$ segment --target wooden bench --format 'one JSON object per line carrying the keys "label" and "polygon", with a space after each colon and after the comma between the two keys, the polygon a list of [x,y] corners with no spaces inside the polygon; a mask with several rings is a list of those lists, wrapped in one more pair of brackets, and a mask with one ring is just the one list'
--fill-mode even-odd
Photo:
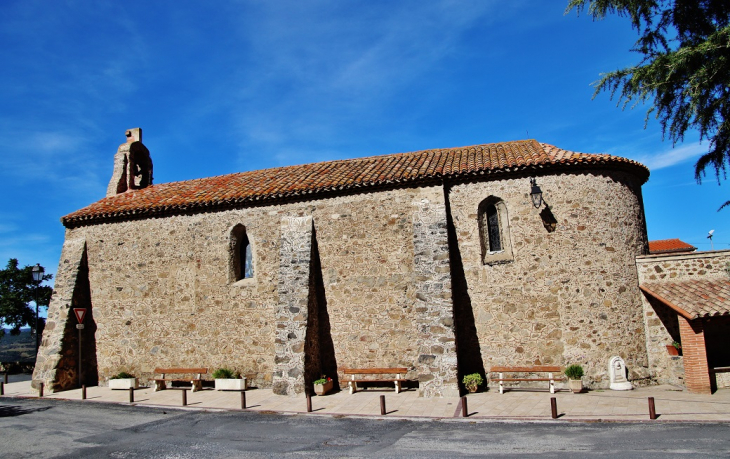
{"label": "wooden bench", "polygon": [[[180,381],[191,382],[193,393],[202,389],[202,375],[207,373],[207,368],[155,368],[155,373],[162,376],[154,379],[155,383],[155,391],[163,390],[167,389],[166,382]],[[170,375],[195,375],[195,377],[190,377],[186,378],[182,377],[166,377]]]}
{"label": "wooden bench", "polygon": [[[555,393],[555,378],[552,373],[562,374],[563,369],[558,366],[546,366],[521,366],[517,367],[499,366],[495,366],[491,368],[490,373],[498,373],[500,377],[491,379],[494,381],[499,381],[499,393],[504,394],[504,382],[523,381],[548,381],[550,393]],[[529,378],[525,377],[517,378],[505,378],[504,373],[526,373],[543,374],[547,373],[547,377],[533,377]],[[561,375],[556,379],[562,379]]]}
{"label": "wooden bench", "polygon": [[[397,368],[383,368],[361,369],[345,369],[343,374],[350,376],[348,382],[350,394],[354,394],[357,390],[357,383],[394,383],[396,393],[399,393],[402,389],[402,383],[408,381],[404,377],[409,368],[399,367]],[[392,377],[388,378],[384,377],[374,378],[356,378],[356,375],[377,375],[381,376],[388,375],[396,375],[395,379]]]}

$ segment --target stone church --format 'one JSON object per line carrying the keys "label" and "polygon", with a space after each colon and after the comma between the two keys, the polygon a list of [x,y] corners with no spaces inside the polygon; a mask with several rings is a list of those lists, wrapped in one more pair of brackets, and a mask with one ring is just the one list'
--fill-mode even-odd
{"label": "stone church", "polygon": [[[67,231],[33,381],[55,391],[75,387],[78,382],[103,384],[114,374],[124,370],[145,381],[154,378],[155,367],[228,367],[242,372],[254,385],[290,395],[304,393],[322,373],[341,381],[343,368],[407,367],[422,396],[458,396],[463,374],[487,373],[493,365],[583,364],[590,387],[607,387],[607,359],[621,355],[633,381],[651,376],[636,258],[649,253],[641,189],[650,175],[646,166],[613,155],[577,153],[532,140],[438,149],[268,169],[172,183],[153,184],[152,161],[139,129],[131,129],[115,155],[113,176],[105,198],[61,218]],[[74,307],[87,307],[86,328],[77,333]]]}

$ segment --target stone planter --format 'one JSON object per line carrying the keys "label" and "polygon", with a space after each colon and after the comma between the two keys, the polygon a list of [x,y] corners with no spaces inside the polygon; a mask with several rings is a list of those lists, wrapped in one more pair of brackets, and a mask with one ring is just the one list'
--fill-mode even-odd
{"label": "stone planter", "polygon": [[239,391],[247,389],[247,378],[226,379],[228,378],[219,378],[215,380],[215,389],[223,391],[228,390],[232,390]]}
{"label": "stone planter", "polygon": [[571,379],[569,379],[568,383],[570,390],[574,393],[578,393],[582,392],[583,388],[582,383],[582,379],[575,380]]}
{"label": "stone planter", "polygon": [[320,396],[324,395],[331,390],[332,390],[333,386],[333,380],[329,380],[331,381],[328,381],[324,384],[314,384],[314,390],[317,395]]}
{"label": "stone planter", "polygon": [[131,388],[137,389],[139,386],[137,378],[122,378],[118,379],[109,379],[109,388],[115,390],[113,389],[127,390]]}

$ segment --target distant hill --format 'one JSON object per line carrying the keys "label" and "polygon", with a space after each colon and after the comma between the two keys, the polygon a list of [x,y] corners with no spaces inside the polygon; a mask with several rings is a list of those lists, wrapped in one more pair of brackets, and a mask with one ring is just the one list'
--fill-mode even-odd
{"label": "distant hill", "polygon": [[28,362],[33,363],[35,360],[35,338],[30,329],[21,330],[20,335],[11,335],[8,329],[0,341],[0,362]]}

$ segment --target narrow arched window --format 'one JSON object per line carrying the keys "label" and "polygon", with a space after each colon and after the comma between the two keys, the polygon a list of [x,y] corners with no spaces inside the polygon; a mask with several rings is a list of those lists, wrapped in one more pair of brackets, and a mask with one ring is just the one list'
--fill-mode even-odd
{"label": "narrow arched window", "polygon": [[498,213],[495,205],[493,204],[486,205],[485,214],[487,229],[489,252],[496,252],[502,250],[500,230],[499,219]]}
{"label": "narrow arched window", "polygon": [[236,224],[232,229],[230,233],[231,272],[232,281],[253,278],[254,272],[253,248],[245,227],[240,224]]}
{"label": "narrow arched window", "polygon": [[485,264],[492,264],[508,262],[513,260],[509,231],[507,211],[504,201],[497,197],[491,196],[480,203],[478,210],[478,220],[480,243],[482,250],[482,262]]}
{"label": "narrow arched window", "polygon": [[243,278],[249,278],[253,277],[253,271],[252,248],[250,242],[246,234],[244,234],[243,240],[240,246],[241,253],[240,256],[243,263]]}

